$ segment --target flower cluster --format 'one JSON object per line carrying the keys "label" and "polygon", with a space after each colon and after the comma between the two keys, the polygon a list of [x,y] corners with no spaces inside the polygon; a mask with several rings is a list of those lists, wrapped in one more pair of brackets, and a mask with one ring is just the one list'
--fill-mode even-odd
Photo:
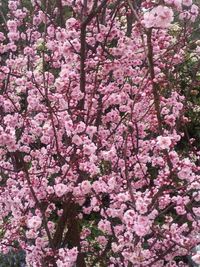
{"label": "flower cluster", "polygon": [[[25,250],[27,266],[95,266],[99,259],[104,266],[132,266],[139,267],[185,266],[186,257],[200,241],[199,234],[200,229],[199,218],[200,184],[198,143],[193,135],[187,129],[191,119],[188,110],[188,95],[199,86],[198,62],[188,63],[191,45],[186,41],[193,37],[193,25],[198,13],[198,7],[189,0],[166,0],[156,4],[154,0],[143,0],[133,5],[131,1],[100,0],[96,1],[67,0],[55,1],[55,9],[50,8],[50,2],[37,0],[27,1],[9,0],[2,4],[2,14],[6,13],[4,22],[0,26],[0,181],[0,217],[1,221],[0,252],[6,254],[10,248]],[[198,49],[193,51],[192,57],[199,58]],[[198,253],[192,257],[198,263],[200,258]],[[189,63],[189,73],[186,67]]]}

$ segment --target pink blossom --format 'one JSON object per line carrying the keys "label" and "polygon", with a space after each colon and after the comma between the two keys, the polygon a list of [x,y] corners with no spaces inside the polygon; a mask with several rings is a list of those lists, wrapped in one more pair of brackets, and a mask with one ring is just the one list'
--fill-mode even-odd
{"label": "pink blossom", "polygon": [[178,177],[181,179],[186,179],[186,180],[190,179],[192,172],[191,174],[191,169],[189,167],[185,167],[181,169],[178,173]]}
{"label": "pink blossom", "polygon": [[196,264],[200,264],[200,253],[198,250],[197,252],[193,257],[192,255],[192,259]]}
{"label": "pink blossom", "polygon": [[78,146],[82,144],[82,139],[79,137],[81,136],[75,135],[72,137],[72,142]]}
{"label": "pink blossom", "polygon": [[178,215],[182,215],[186,214],[186,212],[185,208],[181,206],[177,206],[176,208],[175,206],[175,209]]}
{"label": "pink blossom", "polygon": [[18,5],[16,1],[9,1],[9,2],[8,6],[10,10],[16,10],[17,9],[17,5]]}
{"label": "pink blossom", "polygon": [[106,246],[107,242],[108,242],[105,236],[98,236],[96,239],[98,243],[102,246]]}
{"label": "pink blossom", "polygon": [[87,144],[83,145],[83,150],[84,154],[89,156],[90,155],[94,153],[95,153],[96,149],[96,147],[92,142],[91,144]]}
{"label": "pink blossom", "polygon": [[84,194],[86,194],[90,193],[91,189],[91,185],[89,181],[83,181],[81,184],[81,190],[82,190]]}
{"label": "pink blossom", "polygon": [[144,15],[144,23],[145,27],[149,28],[153,27],[164,28],[168,28],[173,20],[173,13],[172,9],[166,6],[158,5],[160,6],[154,7],[151,11],[147,11]]}
{"label": "pink blossom", "polygon": [[[3,1],[0,40],[0,174],[0,222],[2,229],[0,239],[0,253],[8,253],[15,242],[26,253],[26,265],[36,267],[55,265],[59,267],[70,267],[81,265],[82,256],[87,264],[101,265],[100,258],[105,266],[182,266],[180,259],[199,243],[200,224],[198,222],[200,211],[197,204],[200,199],[200,179],[198,162],[200,158],[198,141],[195,135],[187,137],[187,129],[193,122],[193,114],[199,110],[194,104],[198,83],[197,61],[199,50],[190,48],[183,37],[185,32],[189,44],[196,30],[194,22],[198,15],[198,7],[189,0],[166,0],[162,1],[146,0],[132,10],[132,6],[125,1],[62,0],[54,9],[43,6],[43,0],[32,0],[27,4],[20,0]],[[183,87],[182,80],[188,81],[188,87],[192,95],[188,99],[187,92]],[[193,61],[189,68],[185,68],[187,56]],[[132,12],[136,19],[130,23]],[[175,13],[177,19],[172,25]]]}
{"label": "pink blossom", "polygon": [[13,20],[8,20],[7,22],[7,26],[10,32],[16,32],[17,30],[17,21]]}
{"label": "pink blossom", "polygon": [[58,197],[62,197],[68,190],[68,186],[64,184],[60,183],[58,185],[57,183],[54,187],[55,192]]}
{"label": "pink blossom", "polygon": [[158,136],[157,139],[157,144],[160,149],[169,149],[171,144],[171,138],[169,137]]}
{"label": "pink blossom", "polygon": [[146,235],[149,232],[151,223],[149,219],[147,218],[149,217],[143,216],[138,216],[134,223],[134,230],[137,235],[141,237]]}
{"label": "pink blossom", "polygon": [[41,227],[42,221],[42,219],[38,216],[34,216],[28,220],[27,225],[29,228],[34,228],[32,229],[36,230]]}
{"label": "pink blossom", "polygon": [[148,209],[148,203],[146,203],[145,199],[141,197],[137,199],[136,202],[136,208],[139,213],[142,214],[146,213]]}
{"label": "pink blossom", "polygon": [[78,22],[75,18],[69,18],[66,22],[66,28],[72,28],[79,23]]}
{"label": "pink blossom", "polygon": [[200,208],[195,208],[194,206],[193,211],[198,218],[200,218]]}
{"label": "pink blossom", "polygon": [[98,228],[102,231],[106,233],[111,234],[111,225],[109,221],[107,220],[101,220],[98,224]]}
{"label": "pink blossom", "polygon": [[183,5],[187,6],[191,6],[192,4],[192,0],[184,0],[182,1]]}
{"label": "pink blossom", "polygon": [[174,0],[173,2],[175,6],[178,10],[181,10],[182,8],[182,0]]}

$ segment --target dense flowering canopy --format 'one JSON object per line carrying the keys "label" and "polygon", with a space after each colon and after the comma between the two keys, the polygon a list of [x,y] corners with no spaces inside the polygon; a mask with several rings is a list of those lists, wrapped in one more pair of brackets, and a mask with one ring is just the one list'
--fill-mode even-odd
{"label": "dense flowering canopy", "polygon": [[[0,40],[0,170],[1,174],[0,203],[1,236],[0,241],[0,251],[5,254],[11,249],[25,249],[27,266],[59,266],[66,267],[79,266],[95,267],[98,262],[101,266],[131,266],[138,267],[187,266],[186,257],[200,241],[200,210],[199,206],[200,194],[199,156],[195,143],[188,133],[187,126],[190,119],[188,113],[188,94],[195,89],[199,62],[194,63],[191,78],[186,79],[188,84],[182,87],[182,67],[190,56],[190,40],[194,23],[198,14],[198,7],[189,0],[144,1],[80,0],[45,1],[41,0],[10,0],[1,3],[7,12],[1,11]],[[193,52],[192,57],[198,56],[199,46]],[[200,263],[200,257],[197,253],[193,259]]]}

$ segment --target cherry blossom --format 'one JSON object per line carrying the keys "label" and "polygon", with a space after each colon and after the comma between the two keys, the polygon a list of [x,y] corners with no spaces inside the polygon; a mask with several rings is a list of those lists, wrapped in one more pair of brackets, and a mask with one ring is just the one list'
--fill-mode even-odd
{"label": "cherry blossom", "polygon": [[68,188],[67,185],[63,184],[59,183],[61,184],[56,184],[54,187],[56,195],[59,197],[63,196],[67,191]]}
{"label": "cherry blossom", "polygon": [[168,28],[173,20],[173,13],[172,9],[166,6],[158,5],[160,6],[155,7],[151,10],[146,12],[144,15],[144,23],[145,27],[149,28],[153,27],[164,28]]}
{"label": "cherry blossom", "polygon": [[42,222],[40,217],[38,216],[34,216],[28,220],[27,224],[29,228],[32,228],[36,230],[41,227]]}
{"label": "cherry blossom", "polygon": [[192,4],[192,0],[183,0],[182,4],[183,2],[183,5],[187,6],[191,6]]}
{"label": "cherry blossom", "polygon": [[192,257],[193,261],[197,264],[200,264],[200,253],[198,252],[193,256]]}
{"label": "cherry blossom", "polygon": [[26,253],[26,265],[39,267],[46,266],[91,267],[99,265],[112,267],[117,266],[154,267],[169,266],[187,266],[187,255],[193,256],[193,261],[199,262],[199,253],[193,253],[195,247],[200,243],[199,204],[200,198],[199,151],[199,142],[193,127],[193,113],[198,112],[198,106],[192,106],[198,97],[199,77],[199,56],[198,41],[194,40],[196,20],[198,15],[198,5],[189,0],[167,0],[160,2],[145,0],[139,1],[87,0],[69,0],[55,1],[55,8],[51,8],[51,1],[34,0],[28,1],[11,0],[2,2],[2,18],[0,28],[0,172],[0,221],[1,227],[0,252],[6,254],[11,250],[15,251],[22,250]]}
{"label": "cherry blossom", "polygon": [[171,140],[170,137],[168,137],[158,136],[157,139],[157,145],[158,145],[160,149],[169,149],[171,144]]}

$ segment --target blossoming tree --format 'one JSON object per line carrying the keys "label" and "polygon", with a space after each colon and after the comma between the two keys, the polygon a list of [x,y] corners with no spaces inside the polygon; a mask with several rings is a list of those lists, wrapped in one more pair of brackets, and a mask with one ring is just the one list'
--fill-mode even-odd
{"label": "blossoming tree", "polygon": [[[200,206],[200,185],[198,143],[188,132],[191,104],[188,100],[192,93],[196,92],[199,84],[198,74],[200,46],[195,46],[191,54],[191,45],[196,45],[192,38],[194,31],[194,24],[198,14],[198,7],[190,0],[140,1],[124,0],[9,0],[2,2],[0,33],[0,170],[1,174],[0,201],[0,218],[1,224],[0,251],[5,254],[12,250],[25,250],[27,266],[57,266],[61,267],[78,266],[120,266],[135,267],[188,266],[186,257],[200,241]],[[185,70],[186,63],[191,60],[190,73]],[[194,260],[200,263],[200,254],[192,255]]]}

